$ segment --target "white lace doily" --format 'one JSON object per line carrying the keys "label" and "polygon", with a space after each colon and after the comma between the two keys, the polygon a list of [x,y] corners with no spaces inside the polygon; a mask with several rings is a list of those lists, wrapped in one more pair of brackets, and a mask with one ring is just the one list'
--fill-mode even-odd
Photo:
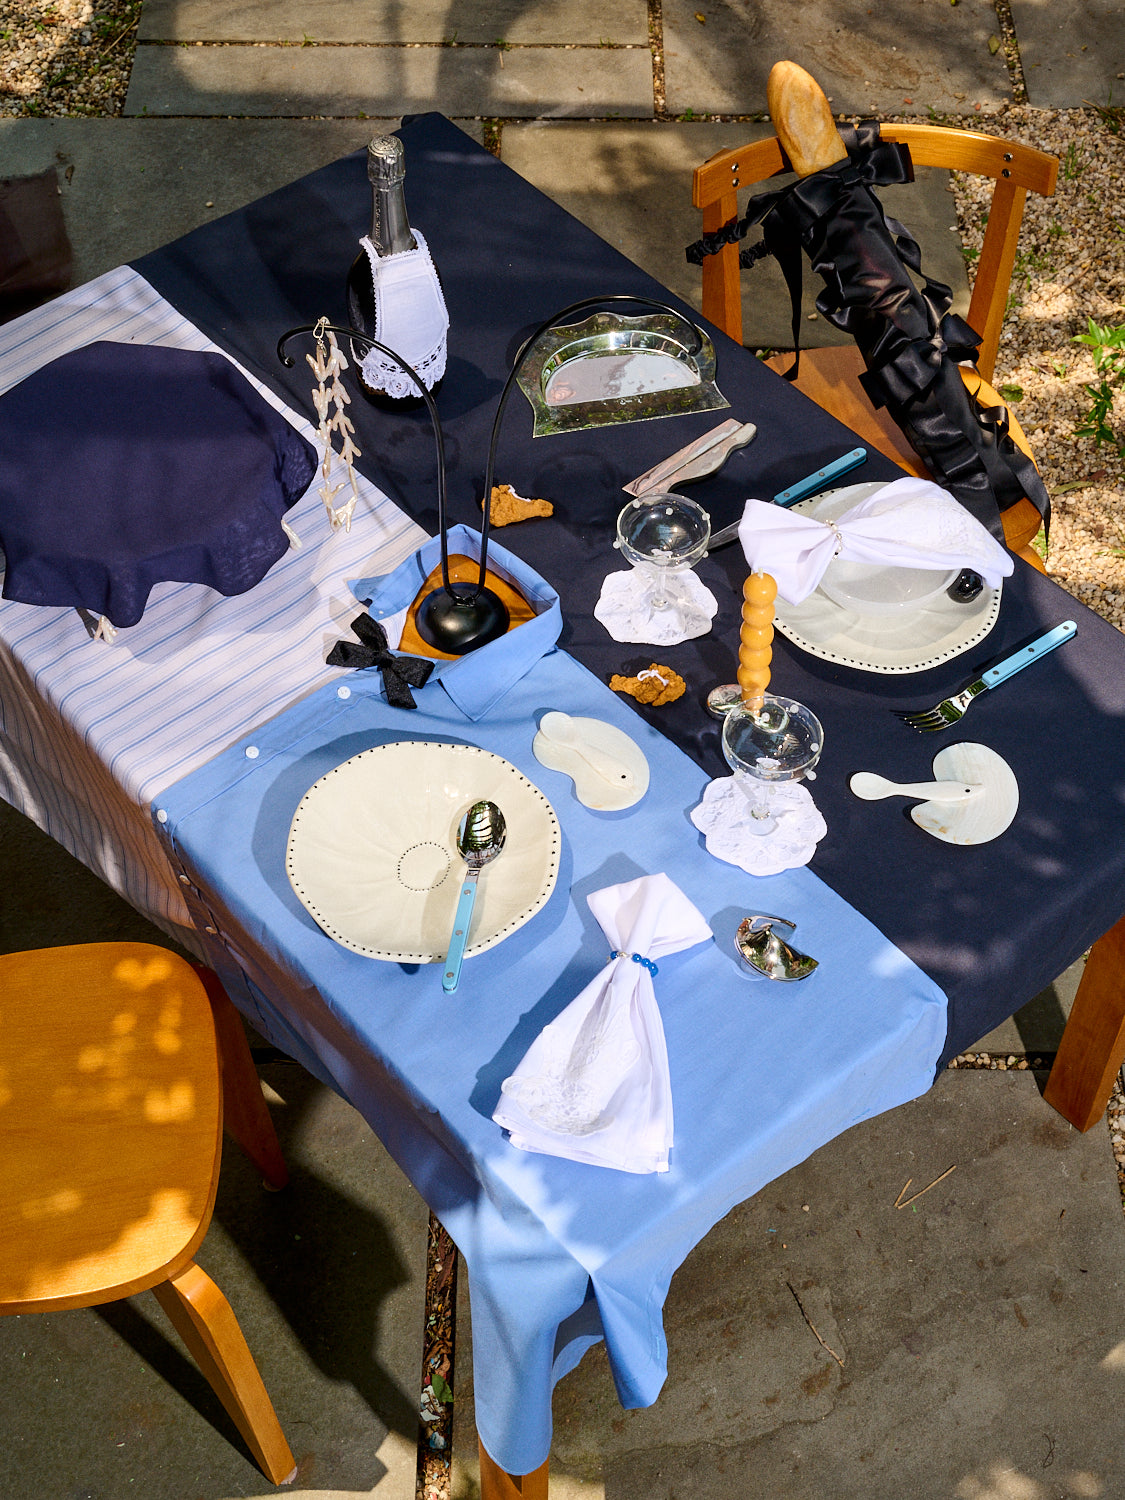
{"label": "white lace doily", "polygon": [[652,602],[657,583],[648,569],[631,568],[626,572],[611,573],[604,580],[594,615],[614,639],[624,642],[668,646],[709,633],[719,602],[691,570],[671,576],[663,584],[669,601],[663,608],[654,608]]}
{"label": "white lace doily", "polygon": [[[412,365],[430,390],[445,373],[449,318],[437,273],[422,233],[414,229],[417,249],[381,258],[367,236],[360,241],[371,263],[375,298],[375,324],[373,336]],[[370,349],[362,359],[362,375],[368,385],[396,399],[420,395],[415,382],[393,361]]]}
{"label": "white lace doily", "polygon": [[699,804],[691,813],[691,821],[704,835],[708,853],[753,875],[763,876],[806,865],[828,828],[807,789],[798,782],[776,782],[771,789],[771,810],[775,826],[770,831],[760,832],[762,824],[751,816],[750,804],[733,776],[716,779],[709,783]]}

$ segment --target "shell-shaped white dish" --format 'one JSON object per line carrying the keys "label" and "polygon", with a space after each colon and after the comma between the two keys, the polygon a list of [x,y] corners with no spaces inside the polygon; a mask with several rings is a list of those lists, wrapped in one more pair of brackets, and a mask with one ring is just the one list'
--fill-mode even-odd
{"label": "shell-shaped white dish", "polygon": [[465,866],[455,846],[459,821],[472,803],[484,799],[494,801],[504,813],[508,835],[503,851],[481,874],[467,957],[494,947],[531,919],[547,901],[555,885],[561,852],[561,831],[553,809],[544,794],[505,759],[475,746],[403,741],[372,748],[342,763],[317,781],[303,797],[292,819],[286,858],[287,875],[298,898],[329,937],[358,954],[391,961],[423,963],[444,961]]}
{"label": "shell-shaped white dish", "polygon": [[560,771],[572,778],[576,797],[584,805],[598,811],[616,811],[631,807],[643,797],[649,785],[649,766],[643,752],[624,731],[603,720],[569,715],[559,710],[543,714],[532,748],[537,760],[549,769]]}
{"label": "shell-shaped white dish", "polygon": [[980,785],[980,793],[959,803],[925,801],[911,809],[910,816],[917,825],[940,840],[958,845],[975,845],[993,840],[1010,827],[1019,804],[1018,782],[1009,765],[999,754],[983,744],[965,742],[947,746],[937,754],[933,763],[934,780]]}

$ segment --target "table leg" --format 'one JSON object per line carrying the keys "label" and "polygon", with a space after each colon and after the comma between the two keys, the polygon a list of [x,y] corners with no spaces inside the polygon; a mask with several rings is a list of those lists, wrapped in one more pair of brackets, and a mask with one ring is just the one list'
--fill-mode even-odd
{"label": "table leg", "polygon": [[1125,916],[1092,946],[1044,1093],[1044,1098],[1081,1132],[1088,1131],[1105,1112],[1116,1075],[1125,1057]]}
{"label": "table leg", "polygon": [[481,1484],[480,1489],[481,1500],[548,1500],[548,1462],[544,1462],[540,1467],[528,1475],[520,1476],[510,1474],[497,1466],[478,1439]]}
{"label": "table leg", "polygon": [[224,1128],[237,1142],[262,1173],[265,1185],[275,1191],[288,1183],[288,1171],[273,1124],[263,1097],[261,1085],[239,1014],[214,971],[200,965],[193,965],[207,991],[214,1017],[222,1064],[224,1109]]}

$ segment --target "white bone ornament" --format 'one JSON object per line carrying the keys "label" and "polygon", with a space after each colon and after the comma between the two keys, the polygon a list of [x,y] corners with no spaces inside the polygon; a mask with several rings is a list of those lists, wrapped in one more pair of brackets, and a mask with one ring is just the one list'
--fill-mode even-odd
{"label": "white bone ornament", "polygon": [[571,716],[560,711],[550,711],[542,717],[532,748],[537,760],[549,769],[560,771],[572,778],[576,797],[584,805],[598,811],[617,811],[633,806],[644,796],[649,784],[649,766],[643,752],[627,734],[608,722],[594,718]]}
{"label": "white bone ornament", "polygon": [[[318,492],[323,501],[333,531],[341,526],[349,532],[358,496],[352,459],[362,454],[351,439],[354,427],[343,411],[352,399],[340,380],[340,374],[349,367],[346,357],[337,344],[334,334],[324,327],[327,320],[321,318],[314,331],[317,342],[317,357],[307,354],[306,358],[318,381],[312,392],[313,404],[319,419],[318,436],[324,444],[324,455],[321,470],[325,482]],[[347,478],[333,487],[329,482],[336,456],[333,447],[333,433],[341,436],[341,457]],[[350,487],[350,497],[342,507],[335,507],[332,502],[346,482]],[[294,535],[290,530],[290,536],[295,546]],[[330,417],[329,406],[335,407]],[[330,376],[331,384],[325,385]]]}
{"label": "white bone ornament", "polygon": [[934,779],[979,787],[977,795],[957,803],[924,802],[910,809],[911,819],[922,829],[941,841],[953,844],[972,845],[988,842],[1002,834],[1012,823],[1019,806],[1018,782],[1008,763],[994,751],[982,744],[963,742],[943,748],[933,760]]}

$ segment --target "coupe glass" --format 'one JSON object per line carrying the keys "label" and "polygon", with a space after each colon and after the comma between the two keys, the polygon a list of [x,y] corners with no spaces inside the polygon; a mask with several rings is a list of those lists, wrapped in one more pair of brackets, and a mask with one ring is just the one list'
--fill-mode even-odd
{"label": "coupe glass", "polygon": [[705,555],[710,537],[710,519],[707,512],[694,501],[673,493],[653,493],[634,500],[624,507],[617,520],[617,538],[614,545],[635,568],[649,575],[647,603],[654,609],[663,610],[675,602],[679,592],[670,581],[675,575],[686,573]]}
{"label": "coupe glass", "polygon": [[814,714],[798,701],[767,693],[759,710],[739,703],[723,717],[722,752],[748,802],[754,831],[765,835],[776,829],[775,792],[780,783],[815,779],[815,769],[823,746],[823,728]]}

